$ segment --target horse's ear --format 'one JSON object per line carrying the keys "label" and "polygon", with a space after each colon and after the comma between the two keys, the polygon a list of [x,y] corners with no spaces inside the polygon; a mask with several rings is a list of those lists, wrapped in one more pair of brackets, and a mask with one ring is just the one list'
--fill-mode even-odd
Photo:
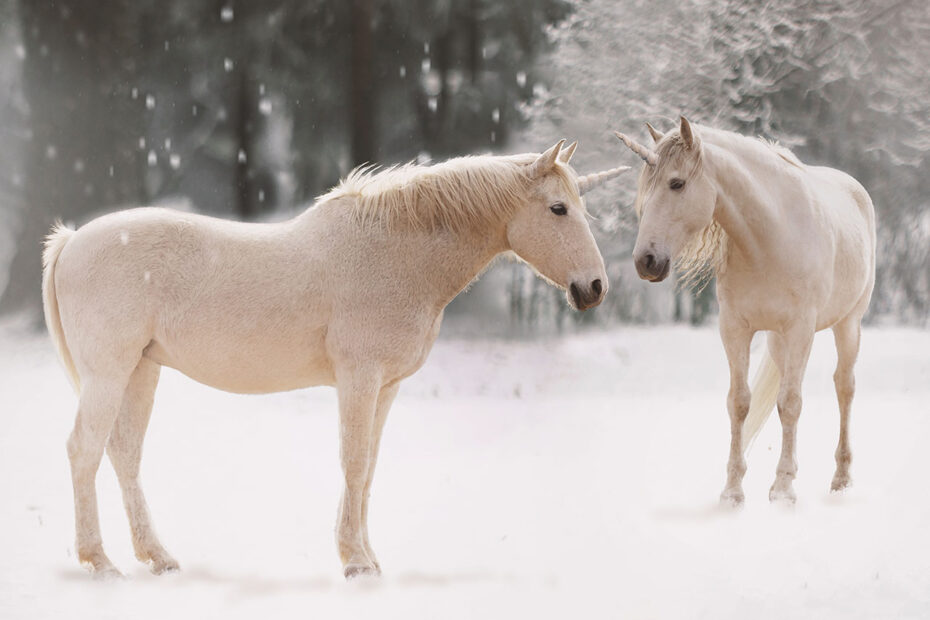
{"label": "horse's ear", "polygon": [[687,119],[683,115],[680,118],[680,136],[687,149],[691,149],[694,144],[694,137],[691,126]]}
{"label": "horse's ear", "polygon": [[531,177],[539,177],[549,172],[554,166],[561,150],[566,140],[562,139],[555,145],[543,153],[531,164],[529,172]]}
{"label": "horse's ear", "polygon": [[645,123],[654,142],[655,143],[660,142],[664,135],[656,130],[648,121]]}
{"label": "horse's ear", "polygon": [[578,142],[576,140],[566,148],[562,149],[558,157],[559,161],[565,164],[569,163],[577,146]]}

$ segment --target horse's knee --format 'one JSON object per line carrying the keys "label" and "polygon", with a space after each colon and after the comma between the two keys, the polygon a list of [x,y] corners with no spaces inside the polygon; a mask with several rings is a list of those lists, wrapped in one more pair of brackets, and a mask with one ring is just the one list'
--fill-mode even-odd
{"label": "horse's knee", "polygon": [[843,370],[838,368],[833,377],[837,395],[841,399],[851,399],[855,391],[855,378],[851,369],[847,370]]}
{"label": "horse's knee", "polygon": [[751,400],[751,392],[748,385],[744,383],[732,386],[728,396],[728,407],[731,418],[739,422],[744,421],[749,411]]}
{"label": "horse's knee", "polygon": [[72,469],[75,474],[80,474],[85,473],[89,470],[96,470],[96,461],[99,461],[99,456],[95,458],[95,450],[85,433],[82,432],[80,428],[76,427],[69,436],[66,446],[69,459]]}
{"label": "horse's knee", "polygon": [[792,387],[788,387],[779,392],[777,399],[777,406],[780,418],[783,424],[796,422],[800,414],[802,399],[800,389]]}

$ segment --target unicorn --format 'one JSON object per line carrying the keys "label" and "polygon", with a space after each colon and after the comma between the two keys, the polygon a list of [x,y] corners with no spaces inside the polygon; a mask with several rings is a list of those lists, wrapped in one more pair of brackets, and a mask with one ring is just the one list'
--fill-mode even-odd
{"label": "unicorn", "polygon": [[542,154],[462,157],[431,166],[408,165],[379,171],[359,168],[297,218],[281,223],[239,223],[157,208],[128,209],[95,219],[76,231],[58,224],[48,237],[44,254],[43,293],[45,318],[53,342],[79,398],[76,420],[67,443],[74,491],[77,557],[94,575],[120,575],[103,550],[94,480],[105,449],[115,470],[130,524],[135,555],[157,574],[178,569],[178,564],[157,538],[139,478],[142,447],[161,367],[167,365],[206,385],[236,393],[266,393],[320,385],[336,386],[338,392],[341,465],[345,482],[336,525],[337,546],[345,577],[381,574],[367,531],[368,501],[382,430],[401,381],[422,366],[438,334],[445,306],[501,253],[514,253],[550,283],[566,291],[568,303],[578,311],[597,307],[609,289],[604,263],[587,222],[582,193],[630,168],[624,167],[579,177],[568,164],[577,144],[564,148],[564,139]]}
{"label": "unicorn", "polygon": [[[730,386],[727,403],[732,430],[726,482],[720,501],[739,506],[744,500],[742,481],[746,468],[744,454],[776,404],[783,429],[782,448],[769,500],[793,504],[797,498],[792,485],[797,472],[796,429],[802,405],[801,387],[815,331],[832,328],[838,357],[834,379],[840,414],[840,429],[832,491],[841,491],[850,484],[849,417],[855,388],[854,366],[859,350],[862,318],[868,307],[874,285],[876,237],[874,207],[866,190],[853,177],[832,168],[804,165],[792,152],[776,144],[690,123],[682,116],[678,130],[663,134],[646,123],[656,146],[653,150],[618,132],[616,136],[644,160],[635,205],[640,222],[632,259],[641,278],[655,283],[667,278],[673,262],[684,284],[699,284],[716,275],[720,331],[729,366]],[[757,331],[767,331],[767,352],[751,390],[747,382],[751,338]]]}

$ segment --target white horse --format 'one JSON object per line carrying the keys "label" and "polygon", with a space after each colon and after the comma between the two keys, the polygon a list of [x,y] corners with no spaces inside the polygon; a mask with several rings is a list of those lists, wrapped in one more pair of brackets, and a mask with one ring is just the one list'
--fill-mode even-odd
{"label": "white horse", "polygon": [[381,572],[367,534],[368,498],[383,424],[401,381],[423,364],[437,335],[444,307],[500,253],[512,251],[550,282],[566,290],[569,303],[579,311],[598,305],[609,288],[603,261],[587,223],[581,193],[628,168],[623,167],[579,178],[567,165],[576,145],[563,149],[564,139],[541,155],[463,157],[430,167],[406,166],[376,173],[358,170],[295,219],[277,224],[246,224],[153,208],[127,210],[100,217],[76,231],[58,225],[48,237],[44,259],[43,296],[48,329],[79,397],[77,418],[68,442],[74,489],[77,556],[95,574],[119,574],[102,550],[94,480],[105,447],[116,472],[130,523],[135,554],[157,574],[179,566],[157,539],[139,481],[141,451],[161,366],[170,366],[207,385],[236,393],[265,393],[318,385],[336,385],[339,399],[341,454],[345,483],[336,529],[338,549],[346,577]]}
{"label": "white horse", "polygon": [[[834,378],[840,413],[840,429],[832,491],[840,491],[850,484],[849,412],[854,392],[853,368],[859,349],[861,320],[868,307],[875,279],[875,222],[873,205],[865,189],[853,178],[835,169],[805,165],[788,150],[771,143],[692,124],[682,117],[679,129],[664,136],[648,125],[657,146],[652,150],[619,133],[618,137],[646,161],[639,178],[636,209],[641,221],[633,256],[641,278],[656,282],[666,277],[674,260],[686,283],[694,283],[716,274],[720,310],[719,325],[730,369],[729,414],[732,425],[727,483],[720,500],[737,505],[743,501],[744,452],[776,403],[783,428],[782,450],[769,499],[793,503],[796,497],[792,485],[797,469],[795,445],[797,423],[801,409],[801,386],[815,331],[832,327],[839,359]],[[747,383],[750,343],[755,331],[768,331],[768,353],[751,391]]]}

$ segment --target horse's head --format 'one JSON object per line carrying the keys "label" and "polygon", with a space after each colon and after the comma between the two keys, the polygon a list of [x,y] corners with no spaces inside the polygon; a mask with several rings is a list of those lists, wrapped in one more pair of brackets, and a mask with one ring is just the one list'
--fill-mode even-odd
{"label": "horse's head", "polygon": [[575,149],[576,143],[562,150],[563,140],[526,164],[527,190],[526,199],[507,224],[506,233],[510,249],[545,278],[567,292],[568,301],[575,309],[584,310],[596,306],[601,302],[608,289],[608,283],[604,263],[586,219],[586,211],[581,195],[584,191],[624,170],[620,169],[578,178],[568,163]]}
{"label": "horse's head", "polygon": [[633,254],[636,269],[641,278],[654,282],[662,281],[667,277],[672,263],[696,236],[711,224],[716,200],[716,190],[703,173],[703,148],[699,137],[685,118],[681,117],[679,130],[663,135],[646,123],[657,146],[654,151],[617,132],[618,137],[646,162],[639,177],[636,210],[640,220],[639,230]]}

